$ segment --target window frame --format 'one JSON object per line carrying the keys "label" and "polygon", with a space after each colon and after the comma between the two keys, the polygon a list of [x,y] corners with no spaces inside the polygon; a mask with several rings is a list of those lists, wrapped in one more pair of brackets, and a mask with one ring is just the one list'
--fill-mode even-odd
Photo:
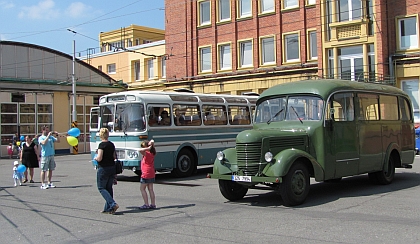
{"label": "window frame", "polygon": [[[264,36],[260,37],[260,46],[259,44],[260,52],[260,65],[263,66],[267,66],[276,64],[276,36],[274,35],[267,35],[269,36]],[[273,55],[273,60],[271,61],[265,61],[264,43],[264,40],[269,40],[267,39],[272,39],[273,41],[273,51],[272,49]]]}
{"label": "window frame", "polygon": [[162,56],[161,59],[160,65],[161,71],[161,78],[166,78],[166,61],[167,57],[166,56]]}
{"label": "window frame", "polygon": [[[237,0],[237,18],[239,19],[248,18],[252,17],[252,1],[250,0]],[[249,9],[249,14],[243,14],[241,10],[242,3],[243,1],[247,1],[249,2],[250,10]]]}
{"label": "window frame", "polygon": [[[225,71],[232,70],[232,43],[230,42],[226,42],[228,43],[219,43],[217,46],[217,55],[218,55],[217,59],[218,71]],[[221,52],[221,47],[226,47],[224,46],[229,46],[230,53],[229,56],[230,66],[225,68],[222,67],[222,60],[224,56]]]}
{"label": "window frame", "polygon": [[299,8],[299,0],[289,0],[290,1],[295,1],[296,4],[295,5],[287,6],[286,5],[288,0],[287,0],[283,0],[282,3],[282,9],[290,9]]}
{"label": "window frame", "polygon": [[[396,24],[397,32],[396,30],[397,38],[397,43],[398,41],[397,48],[399,50],[406,50],[415,49],[419,48],[419,20],[418,15],[409,15],[411,16],[406,16],[397,18],[396,20]],[[412,19],[414,18],[415,19],[415,23],[416,27],[415,26],[416,34],[416,42],[414,46],[411,46],[411,42],[409,47],[402,46],[401,23],[403,20]]]}
{"label": "window frame", "polygon": [[317,5],[316,4],[316,0],[307,0],[305,1],[307,6]]}
{"label": "window frame", "polygon": [[[199,73],[208,73],[212,71],[212,47],[211,45],[208,45],[204,46],[200,46],[198,49],[198,60],[199,64],[198,65],[199,69]],[[205,50],[208,49],[209,51],[210,58],[209,63],[209,69],[204,70],[203,68],[205,60],[204,61],[203,54],[203,50]]]}
{"label": "window frame", "polygon": [[[282,37],[283,45],[283,62],[286,63],[293,63],[300,62],[301,57],[300,48],[300,31],[296,31],[298,32],[293,32],[283,33]],[[287,35],[288,36],[292,36],[293,35],[297,35],[298,42],[298,58],[296,59],[291,59],[289,60],[287,59],[288,51],[286,40]]]}
{"label": "window frame", "polygon": [[107,73],[110,74],[116,74],[116,63],[110,63],[112,64],[107,64]]}
{"label": "window frame", "polygon": [[140,60],[134,60],[133,64],[135,65],[133,65],[134,71],[134,80],[137,81],[141,80],[141,65]]}
{"label": "window frame", "polygon": [[[252,38],[250,39],[246,39],[238,40],[238,44],[237,49],[238,47],[238,54],[237,52],[238,57],[238,61],[237,59],[238,65],[238,69],[243,69],[252,68],[253,66],[253,40]],[[243,52],[242,48],[243,46],[242,44],[248,43],[250,42],[251,44],[251,63],[249,64],[243,64],[244,59],[243,58]]]}
{"label": "window frame", "polygon": [[155,79],[154,72],[154,62],[153,58],[149,58],[151,59],[145,59],[146,66],[147,80],[151,80]]}
{"label": "window frame", "polygon": [[[216,1],[217,13],[217,21],[218,23],[223,22],[231,21],[231,1],[229,0],[218,0]],[[223,4],[220,3],[223,1],[227,1],[229,5],[228,11],[229,15],[229,17],[227,18],[222,18],[222,12]]]}
{"label": "window frame", "polygon": [[[308,61],[313,61],[318,60],[318,56],[317,41],[317,30],[315,29],[308,29],[307,32],[307,49]],[[314,40],[312,39],[312,35],[310,35],[314,33],[315,33],[315,46],[316,56],[313,55],[313,50],[314,50],[312,46]]]}
{"label": "window frame", "polygon": [[[260,0],[258,1],[259,13],[261,15],[266,14],[275,13],[276,7],[276,1],[274,0]],[[271,10],[263,10],[264,2],[266,2],[267,1],[271,1],[273,5],[273,9]]]}
{"label": "window frame", "polygon": [[[198,25],[199,27],[203,26],[207,26],[211,25],[211,15],[212,17],[211,10],[211,1],[209,0],[200,0],[198,1],[197,2],[197,19]],[[203,17],[207,17],[203,15],[204,11],[203,10],[203,4],[208,4],[208,9],[209,7],[208,14],[208,20],[203,21]]]}

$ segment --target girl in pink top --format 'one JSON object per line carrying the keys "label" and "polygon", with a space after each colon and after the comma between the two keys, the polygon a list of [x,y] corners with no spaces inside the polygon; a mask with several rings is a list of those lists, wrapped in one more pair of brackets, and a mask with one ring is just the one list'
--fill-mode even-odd
{"label": "girl in pink top", "polygon": [[[153,184],[155,181],[155,177],[154,158],[156,154],[156,150],[154,146],[154,140],[149,141],[142,141],[140,152],[143,156],[141,163],[141,172],[142,172],[140,180],[141,185],[140,186],[140,190],[144,201],[144,205],[139,208],[141,209],[156,209],[155,198],[155,194],[153,188]],[[146,191],[146,187],[148,190],[150,195],[151,203],[149,206],[148,202],[148,196]]]}

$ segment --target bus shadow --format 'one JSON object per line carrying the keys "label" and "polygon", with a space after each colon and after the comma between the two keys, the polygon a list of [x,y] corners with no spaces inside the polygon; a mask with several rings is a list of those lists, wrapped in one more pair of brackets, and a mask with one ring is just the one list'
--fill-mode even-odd
{"label": "bus shadow", "polygon": [[[157,173],[155,178],[156,180],[155,184],[176,184],[176,182],[180,182],[196,180],[206,178],[207,174],[212,172],[212,166],[207,166],[209,167],[200,167],[192,176],[181,178],[179,178],[175,176],[169,172],[165,173]],[[140,177],[133,172],[128,172],[124,171],[123,174],[118,175],[117,178],[118,181],[133,182],[139,182],[140,178]]]}
{"label": "bus shadow", "polygon": [[[412,173],[402,172],[400,173],[396,173],[393,182],[388,185],[377,185],[370,182],[368,178],[367,174],[344,178],[340,182],[334,183],[328,183],[322,182],[311,184],[309,194],[306,200],[302,205],[294,206],[294,208],[303,208],[310,207],[332,202],[344,198],[345,198],[380,195],[419,186],[420,184],[420,173]],[[242,200],[235,202],[226,202],[228,203],[245,204],[245,205],[265,207],[279,207],[284,206],[281,198],[279,194],[273,191],[263,192],[265,191],[259,191],[262,193],[254,192],[251,194],[247,194]]]}

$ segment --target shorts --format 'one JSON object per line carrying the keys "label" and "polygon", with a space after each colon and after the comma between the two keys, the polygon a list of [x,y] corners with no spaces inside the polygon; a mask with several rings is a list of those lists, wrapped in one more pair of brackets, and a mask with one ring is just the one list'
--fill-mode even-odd
{"label": "shorts", "polygon": [[144,178],[140,178],[140,183],[145,184],[154,183],[155,182],[155,178],[146,179]]}
{"label": "shorts", "polygon": [[54,159],[54,155],[50,156],[41,157],[41,165],[40,167],[42,171],[55,170],[56,166],[55,160]]}

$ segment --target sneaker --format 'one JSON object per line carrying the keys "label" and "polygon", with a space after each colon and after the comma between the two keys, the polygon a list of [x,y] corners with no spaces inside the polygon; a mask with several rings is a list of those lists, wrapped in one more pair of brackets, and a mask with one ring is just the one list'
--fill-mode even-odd
{"label": "sneaker", "polygon": [[42,184],[40,188],[43,189],[47,189],[50,187],[48,185]]}
{"label": "sneaker", "polygon": [[29,181],[26,179],[22,182],[25,183]]}
{"label": "sneaker", "polygon": [[53,183],[49,183],[48,186],[50,188],[55,188],[57,186],[53,185]]}
{"label": "sneaker", "polygon": [[17,184],[15,182],[14,187],[17,187]]}
{"label": "sneaker", "polygon": [[34,181],[32,180],[30,180],[30,183],[34,183]]}
{"label": "sneaker", "polygon": [[139,209],[149,209],[150,208],[149,205],[145,204],[141,206],[140,205]]}
{"label": "sneaker", "polygon": [[149,208],[152,209],[156,209],[156,205],[151,204],[150,206],[149,204]]}

